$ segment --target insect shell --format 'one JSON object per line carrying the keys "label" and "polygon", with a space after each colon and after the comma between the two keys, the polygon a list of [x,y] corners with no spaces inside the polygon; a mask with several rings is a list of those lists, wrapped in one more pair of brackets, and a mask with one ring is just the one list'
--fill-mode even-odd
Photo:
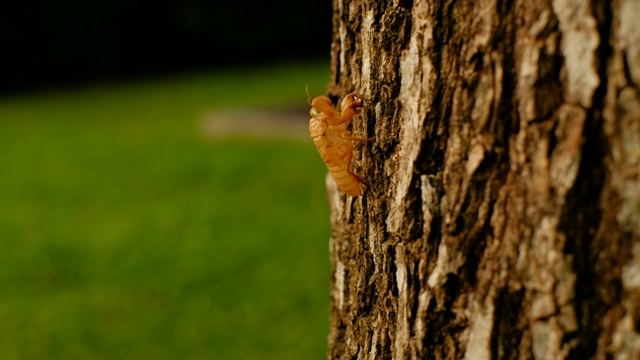
{"label": "insect shell", "polygon": [[331,175],[335,180],[339,188],[348,195],[355,196],[362,195],[368,184],[359,176],[352,171],[351,162],[353,155],[353,141],[368,141],[374,138],[356,138],[351,136],[351,132],[347,129],[353,117],[363,108],[362,97],[356,92],[352,92],[343,98],[339,111],[333,106],[327,97],[319,96],[310,101],[311,108],[310,112],[311,118],[309,124],[310,135],[314,142],[322,159],[326,164]]}

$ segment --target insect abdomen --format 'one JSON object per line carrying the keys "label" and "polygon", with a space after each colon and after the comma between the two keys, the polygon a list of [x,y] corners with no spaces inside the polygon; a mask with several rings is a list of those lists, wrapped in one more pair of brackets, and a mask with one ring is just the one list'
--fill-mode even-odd
{"label": "insect abdomen", "polygon": [[357,178],[352,175],[346,169],[342,169],[337,171],[330,171],[331,175],[335,180],[339,188],[345,193],[351,196],[357,196],[362,195],[362,191]]}

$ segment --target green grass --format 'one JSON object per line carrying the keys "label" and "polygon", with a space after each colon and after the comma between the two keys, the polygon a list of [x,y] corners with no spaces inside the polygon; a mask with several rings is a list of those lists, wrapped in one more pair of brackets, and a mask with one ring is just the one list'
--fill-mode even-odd
{"label": "green grass", "polygon": [[327,64],[286,65],[247,70],[229,70],[130,83],[98,86],[0,99],[0,359],[325,359],[329,304],[328,215],[323,181],[326,170],[310,141],[231,139],[211,141],[198,134],[198,120],[209,110],[225,107],[306,106],[305,84],[315,93],[322,93],[328,78]]}

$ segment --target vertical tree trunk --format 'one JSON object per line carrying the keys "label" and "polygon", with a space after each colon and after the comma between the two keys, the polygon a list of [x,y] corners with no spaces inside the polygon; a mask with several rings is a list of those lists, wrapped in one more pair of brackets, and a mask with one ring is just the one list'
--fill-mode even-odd
{"label": "vertical tree trunk", "polygon": [[363,197],[352,197],[339,193],[330,177],[327,181],[332,211],[331,257],[333,273],[329,358],[334,359],[640,359],[640,92],[640,2],[633,0],[543,0],[539,1],[437,0],[334,0],[334,33],[330,97],[334,100],[356,89],[366,98],[366,110],[353,121],[354,136],[376,136],[376,140],[355,150],[354,170],[372,184]]}

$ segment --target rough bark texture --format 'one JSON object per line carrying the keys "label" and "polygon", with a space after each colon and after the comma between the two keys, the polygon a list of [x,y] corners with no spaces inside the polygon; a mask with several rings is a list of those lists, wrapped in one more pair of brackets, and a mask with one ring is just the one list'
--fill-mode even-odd
{"label": "rough bark texture", "polygon": [[354,158],[355,171],[372,184],[365,196],[353,198],[339,193],[329,177],[327,182],[332,210],[331,262],[333,271],[331,328],[328,357],[334,359],[640,359],[640,47],[640,2],[633,0],[518,0],[512,1],[334,0],[334,33],[330,95],[333,101],[353,90],[361,91],[368,107],[353,122],[354,136],[376,136],[376,141],[357,148]]}

